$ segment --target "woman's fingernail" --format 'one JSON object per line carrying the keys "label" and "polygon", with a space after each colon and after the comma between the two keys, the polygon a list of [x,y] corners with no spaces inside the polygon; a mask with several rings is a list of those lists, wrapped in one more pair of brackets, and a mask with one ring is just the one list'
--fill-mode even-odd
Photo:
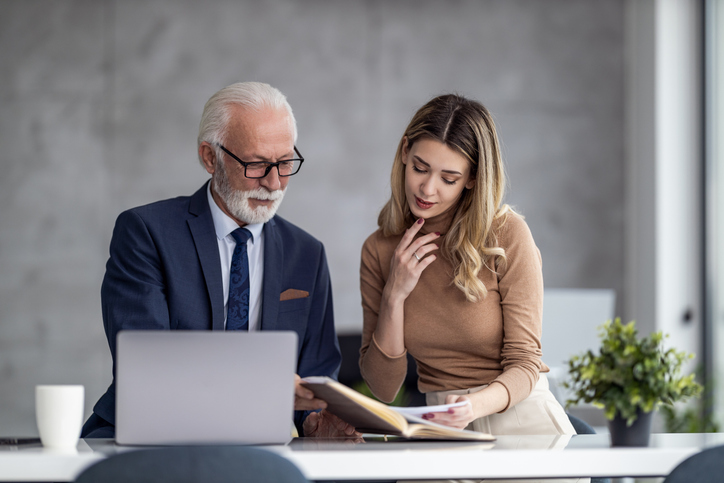
{"label": "woman's fingernail", "polygon": [[421,218],[419,219],[418,219],[417,223],[420,224],[422,224],[424,220],[425,219]]}
{"label": "woman's fingernail", "polygon": [[441,236],[441,233],[440,232],[436,232],[434,233],[438,236]]}
{"label": "woman's fingernail", "polygon": [[454,409],[450,408],[447,412],[450,414],[454,414],[455,410],[454,412]]}

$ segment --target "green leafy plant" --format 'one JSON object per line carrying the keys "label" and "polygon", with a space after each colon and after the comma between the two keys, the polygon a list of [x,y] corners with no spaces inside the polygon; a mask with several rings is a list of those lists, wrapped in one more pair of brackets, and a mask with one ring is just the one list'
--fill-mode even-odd
{"label": "green leafy plant", "polygon": [[[714,395],[714,382],[710,379],[703,384],[703,390],[700,396],[694,399],[685,405],[667,406],[663,406],[660,411],[663,417],[666,433],[712,433],[720,431],[720,425],[715,418],[713,413]],[[704,381],[704,373],[703,366],[700,365],[696,371],[698,381]]]}
{"label": "green leafy plant", "polygon": [[613,322],[609,321],[598,328],[601,341],[600,354],[594,354],[591,350],[568,359],[569,378],[563,385],[574,392],[572,398],[566,401],[568,407],[585,401],[603,409],[608,420],[612,420],[618,414],[631,426],[636,419],[639,411],[650,412],[660,405],[672,406],[674,402],[701,394],[702,386],[694,380],[695,374],[680,376],[681,364],[695,356],[673,349],[665,350],[663,346],[664,334],[656,332],[639,340],[634,321],[624,325],[617,317]]}

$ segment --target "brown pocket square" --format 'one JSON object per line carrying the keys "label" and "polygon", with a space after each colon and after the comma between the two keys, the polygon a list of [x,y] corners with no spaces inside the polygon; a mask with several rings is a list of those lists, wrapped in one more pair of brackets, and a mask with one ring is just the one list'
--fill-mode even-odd
{"label": "brown pocket square", "polygon": [[280,297],[280,301],[292,300],[294,299],[305,298],[309,296],[309,292],[301,290],[293,289],[288,289],[281,293]]}

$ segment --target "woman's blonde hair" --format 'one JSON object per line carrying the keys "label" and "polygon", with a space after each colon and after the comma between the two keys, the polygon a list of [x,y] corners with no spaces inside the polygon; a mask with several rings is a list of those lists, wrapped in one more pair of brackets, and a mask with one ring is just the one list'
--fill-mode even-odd
{"label": "woman's blonde hair", "polygon": [[420,108],[410,122],[399,145],[394,159],[391,177],[391,197],[381,211],[377,222],[385,236],[400,235],[415,221],[405,197],[405,165],[403,161],[403,148],[410,149],[415,142],[421,139],[431,139],[443,143],[467,159],[471,167],[471,175],[476,181],[471,189],[464,188],[453,217],[452,223],[440,247],[441,254],[452,262],[454,269],[454,285],[464,293],[467,299],[474,302],[484,298],[488,292],[478,276],[484,266],[494,272],[499,260],[505,260],[505,251],[497,245],[497,238],[491,227],[495,219],[502,217],[512,210],[509,206],[502,203],[506,181],[499,143],[494,123],[488,110],[481,103],[456,95],[449,94],[436,97]]}

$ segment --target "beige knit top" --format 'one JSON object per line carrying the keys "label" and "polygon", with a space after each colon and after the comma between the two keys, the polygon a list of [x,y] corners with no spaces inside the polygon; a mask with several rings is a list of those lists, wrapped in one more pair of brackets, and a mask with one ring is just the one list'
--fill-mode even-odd
{"label": "beige knit top", "polygon": [[[506,409],[525,399],[536,384],[539,372],[548,372],[548,368],[541,360],[541,328],[543,297],[541,258],[528,227],[521,216],[511,213],[503,221],[497,220],[493,226],[498,238],[498,245],[505,250],[507,262],[501,261],[495,274],[484,267],[479,275],[488,292],[483,300],[471,303],[453,283],[452,264],[436,250],[437,259],[423,271],[418,283],[404,303],[404,327],[405,347],[418,363],[418,388],[423,393],[437,391],[470,388],[492,383],[502,384],[508,392],[509,400]],[[391,258],[403,235],[384,237],[378,229],[363,244],[361,260],[361,288],[364,323],[359,365],[363,376],[373,393],[382,401],[392,401],[403,383],[407,370],[406,353],[392,357],[381,350],[373,336],[377,323],[382,293],[389,275]],[[418,236],[437,231],[443,234],[438,243],[442,241],[453,217],[451,211],[426,220]]]}

